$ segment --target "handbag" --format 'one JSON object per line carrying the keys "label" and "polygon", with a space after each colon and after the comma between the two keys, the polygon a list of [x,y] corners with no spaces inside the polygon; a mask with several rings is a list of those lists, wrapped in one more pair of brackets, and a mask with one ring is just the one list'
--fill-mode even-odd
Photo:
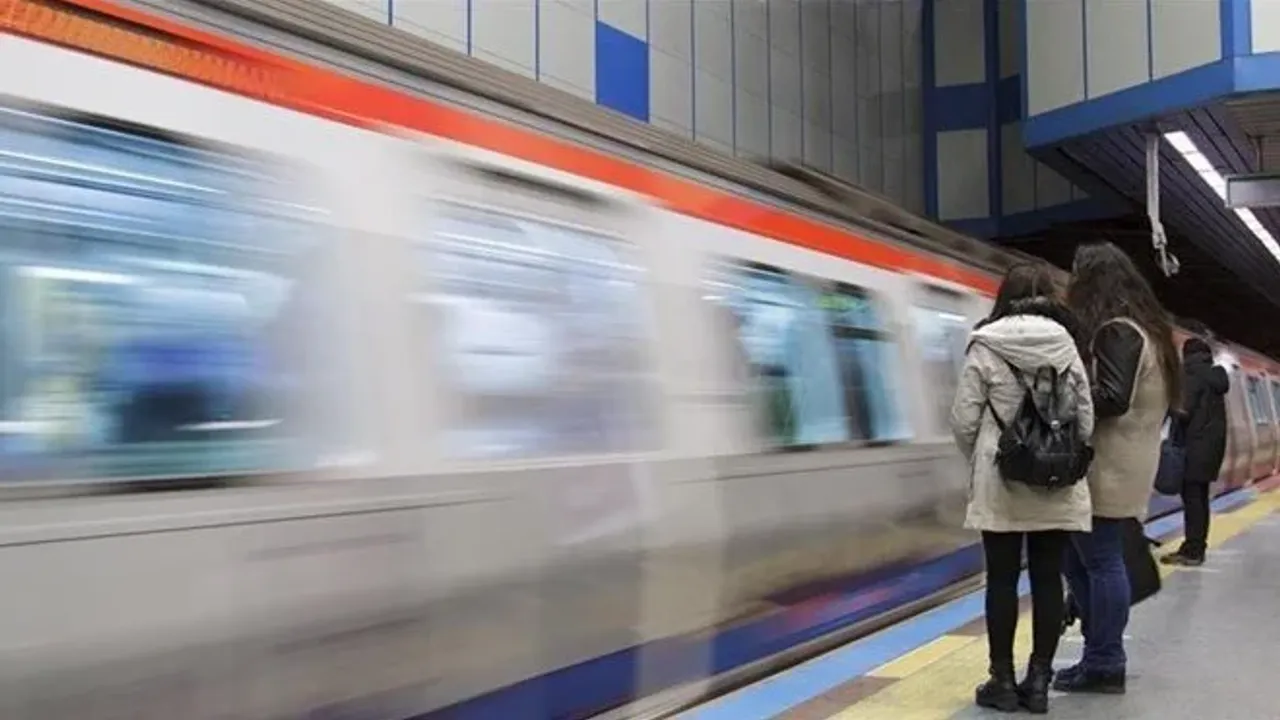
{"label": "handbag", "polygon": [[1159,463],[1154,484],[1155,490],[1162,495],[1177,496],[1181,494],[1185,482],[1186,462],[1185,429],[1179,418],[1171,414],[1166,419],[1166,437],[1162,440]]}

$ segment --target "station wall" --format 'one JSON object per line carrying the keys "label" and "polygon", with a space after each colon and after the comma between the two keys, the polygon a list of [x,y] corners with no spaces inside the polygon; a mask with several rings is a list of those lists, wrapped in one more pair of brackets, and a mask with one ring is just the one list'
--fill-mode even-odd
{"label": "station wall", "polygon": [[1026,0],[1026,21],[1027,115],[1033,116],[1161,79],[1222,59],[1231,33],[1224,33],[1224,13],[1230,14],[1235,4],[1258,16],[1252,19],[1255,52],[1270,40],[1280,50],[1280,4],[1271,0],[1147,0]]}
{"label": "station wall", "polygon": [[1003,237],[1033,233],[1057,220],[1068,220],[1102,212],[1083,191],[1026,152],[1023,137],[1021,28],[1023,3],[1038,0],[931,0],[925,7],[925,27],[934,39],[932,49],[926,49],[925,98],[926,195],[930,214],[958,228],[982,237]]}
{"label": "station wall", "polygon": [[922,0],[327,0],[431,41],[527,76],[725,152],[744,157],[799,160],[880,193],[917,213],[925,210],[922,85]]}

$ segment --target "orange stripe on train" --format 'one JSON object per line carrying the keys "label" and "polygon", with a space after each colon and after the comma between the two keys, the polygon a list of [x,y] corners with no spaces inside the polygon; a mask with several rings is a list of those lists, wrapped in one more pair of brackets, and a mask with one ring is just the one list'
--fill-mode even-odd
{"label": "orange stripe on train", "polygon": [[438,103],[424,100],[266,51],[236,41],[103,0],[0,0],[0,29],[114,59],[338,121],[369,127],[392,125],[447,138],[621,187],[647,196],[680,213],[881,268],[925,274],[993,295],[999,281],[990,275],[919,251],[904,249],[823,223],[750,201],[599,152]]}

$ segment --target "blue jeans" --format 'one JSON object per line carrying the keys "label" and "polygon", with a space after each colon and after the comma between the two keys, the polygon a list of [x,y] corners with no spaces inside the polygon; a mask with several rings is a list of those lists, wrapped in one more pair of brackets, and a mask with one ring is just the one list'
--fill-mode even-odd
{"label": "blue jeans", "polygon": [[1092,533],[1072,533],[1064,571],[1080,616],[1085,643],[1081,667],[1088,670],[1107,673],[1124,671],[1127,661],[1122,638],[1130,615],[1130,587],[1125,564],[1120,520],[1094,517]]}

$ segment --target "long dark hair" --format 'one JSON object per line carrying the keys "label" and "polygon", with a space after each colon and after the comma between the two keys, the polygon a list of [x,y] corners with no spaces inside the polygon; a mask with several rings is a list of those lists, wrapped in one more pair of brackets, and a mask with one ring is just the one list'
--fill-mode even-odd
{"label": "long dark hair", "polygon": [[1159,358],[1169,408],[1180,408],[1182,391],[1182,373],[1181,362],[1174,341],[1172,324],[1168,315],[1158,301],[1150,285],[1133,262],[1121,249],[1110,243],[1082,245],[1075,254],[1072,282],[1067,293],[1067,302],[1079,322],[1077,340],[1080,347],[1087,350],[1094,335],[1103,324],[1115,318],[1128,318],[1143,328],[1153,344]]}
{"label": "long dark hair", "polygon": [[981,327],[1002,318],[1014,315],[1038,315],[1054,320],[1074,335],[1076,323],[1069,310],[1058,298],[1058,290],[1053,271],[1045,262],[1019,262],[1009,268],[998,290],[991,312],[977,327]]}

